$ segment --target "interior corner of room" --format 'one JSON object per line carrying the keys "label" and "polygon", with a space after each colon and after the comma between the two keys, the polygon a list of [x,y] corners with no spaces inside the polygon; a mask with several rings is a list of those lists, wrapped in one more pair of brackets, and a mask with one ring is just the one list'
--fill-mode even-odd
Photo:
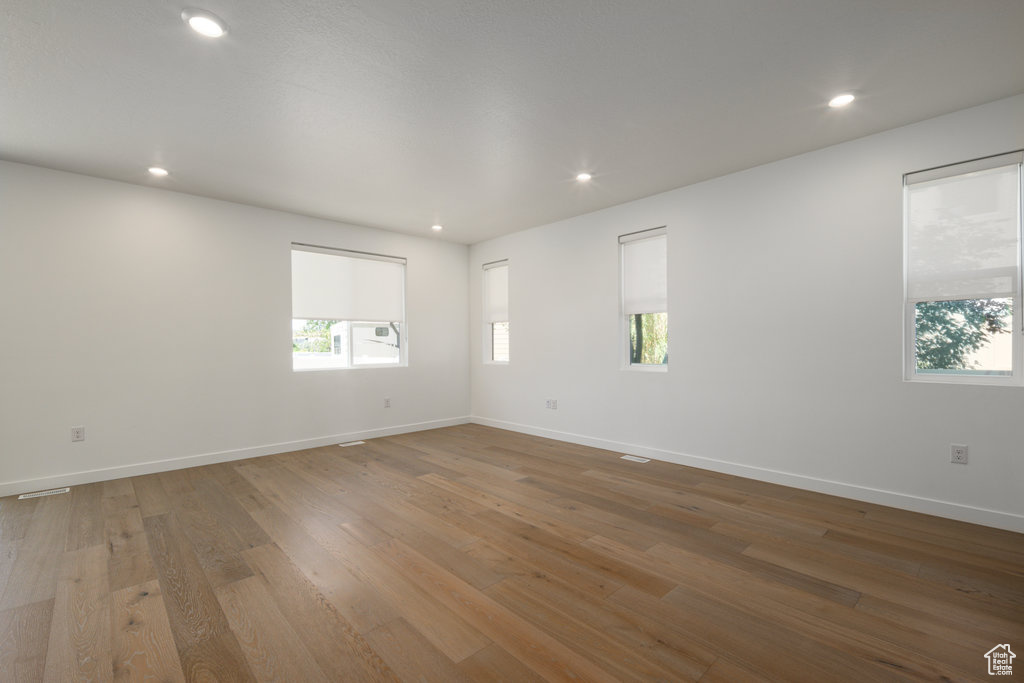
{"label": "interior corner of room", "polygon": [[[2,358],[3,494],[9,494],[471,421],[1009,529],[1022,528],[1018,420],[1024,395],[1015,389],[905,382],[900,367],[903,173],[1020,147],[1024,96],[1015,96],[609,208],[466,246],[15,163],[0,162],[5,246],[0,278],[5,318]],[[402,256],[407,262],[408,365],[400,370],[336,374],[294,372],[288,350],[292,242]],[[619,235],[665,225],[673,357],[668,373],[623,373],[619,353]],[[512,319],[511,363],[494,361],[488,335],[475,331],[499,318]],[[485,309],[484,280],[501,274],[505,305]],[[950,467],[948,443],[970,443],[970,468]],[[69,442],[68,425],[87,425],[88,440]]]}
{"label": "interior corner of room", "polygon": [[0,680],[517,681],[961,681],[1011,673],[1024,633],[1024,5],[1020,0],[558,2],[217,0],[201,8],[157,0],[7,0],[0,16]]}

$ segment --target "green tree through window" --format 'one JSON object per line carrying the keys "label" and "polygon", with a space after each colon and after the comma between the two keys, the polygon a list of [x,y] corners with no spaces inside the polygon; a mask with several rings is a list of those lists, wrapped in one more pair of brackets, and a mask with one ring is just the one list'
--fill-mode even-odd
{"label": "green tree through window", "polygon": [[302,329],[293,333],[293,351],[316,352],[331,352],[330,328],[337,321],[327,320],[307,320]]}
{"label": "green tree through window", "polygon": [[972,370],[970,356],[988,344],[998,335],[1010,332],[1012,317],[1012,300],[1008,298],[921,302],[916,304],[916,354],[917,368],[921,370]]}
{"label": "green tree through window", "polygon": [[667,313],[646,313],[629,315],[630,345],[630,363],[635,364],[660,365],[668,363],[667,353],[668,341]]}

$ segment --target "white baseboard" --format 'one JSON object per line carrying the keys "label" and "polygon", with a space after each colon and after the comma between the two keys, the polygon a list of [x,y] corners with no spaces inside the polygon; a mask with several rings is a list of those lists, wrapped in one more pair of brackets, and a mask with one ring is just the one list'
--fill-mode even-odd
{"label": "white baseboard", "polygon": [[897,492],[861,486],[770,469],[648,447],[472,415],[469,422],[582,445],[684,465],[847,498],[1011,531],[1024,533],[1024,516],[1011,513],[959,504]]}
{"label": "white baseboard", "polygon": [[40,478],[6,482],[0,482],[0,497],[54,488],[64,487],[218,463],[330,445],[349,441],[370,439],[385,436],[426,430],[469,423],[470,417],[459,417],[393,426],[326,436],[181,457],[63,474]]}

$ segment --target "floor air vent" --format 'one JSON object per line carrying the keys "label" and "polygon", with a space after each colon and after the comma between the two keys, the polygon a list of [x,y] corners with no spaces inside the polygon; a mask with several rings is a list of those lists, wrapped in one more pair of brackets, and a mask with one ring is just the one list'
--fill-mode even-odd
{"label": "floor air vent", "polygon": [[651,460],[649,459],[631,455],[624,455],[620,458],[626,460],[633,462],[646,463]]}
{"label": "floor air vent", "polygon": [[366,443],[363,441],[351,441],[353,442],[349,442],[337,444],[341,447],[347,447],[359,445]]}
{"label": "floor air vent", "polygon": [[60,488],[19,495],[18,499],[20,500],[68,493],[71,489],[68,487]]}

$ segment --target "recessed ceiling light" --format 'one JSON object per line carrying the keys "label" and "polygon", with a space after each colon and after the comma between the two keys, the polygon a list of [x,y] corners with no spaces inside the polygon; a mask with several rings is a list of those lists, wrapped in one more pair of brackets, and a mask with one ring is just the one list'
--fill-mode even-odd
{"label": "recessed ceiling light", "polygon": [[432,225],[431,229],[436,232],[439,232],[443,230],[443,226],[439,224],[436,224]]}
{"label": "recessed ceiling light", "polygon": [[855,95],[848,93],[844,93],[836,96],[831,99],[828,104],[830,108],[840,108],[848,105],[855,100]]}
{"label": "recessed ceiling light", "polygon": [[592,176],[590,173],[585,172],[581,172],[576,176],[576,180],[584,182],[591,180]]}
{"label": "recessed ceiling light", "polygon": [[182,11],[182,19],[196,32],[204,36],[214,38],[223,36],[227,31],[226,24],[219,18],[215,15],[205,10],[189,8]]}
{"label": "recessed ceiling light", "polygon": [[157,177],[165,177],[169,175],[169,171],[161,167],[149,167],[148,171],[152,176]]}

